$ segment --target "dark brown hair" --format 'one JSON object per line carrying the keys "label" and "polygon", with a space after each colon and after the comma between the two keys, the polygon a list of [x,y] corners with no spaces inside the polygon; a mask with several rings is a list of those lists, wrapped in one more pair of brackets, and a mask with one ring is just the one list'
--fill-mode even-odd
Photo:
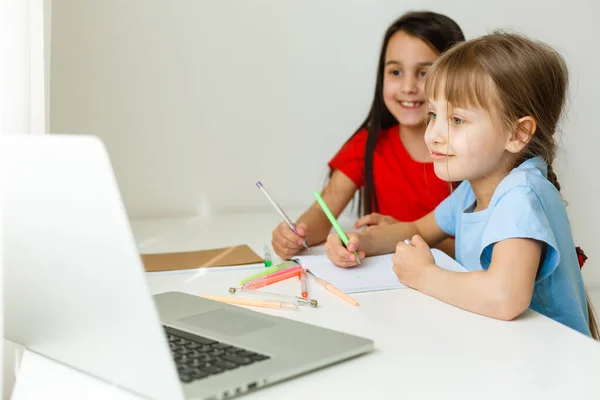
{"label": "dark brown hair", "polygon": [[402,31],[424,41],[441,54],[457,43],[465,40],[462,30],[452,19],[444,15],[432,12],[423,11],[421,12],[410,12],[403,15],[391,24],[384,36],[377,68],[376,84],[373,102],[366,118],[356,131],[353,136],[365,128],[368,132],[365,150],[364,167],[364,187],[360,189],[358,212],[359,216],[379,211],[377,196],[374,184],[373,157],[374,152],[380,132],[399,123],[384,104],[383,93],[384,69],[387,46],[392,36],[396,33]]}

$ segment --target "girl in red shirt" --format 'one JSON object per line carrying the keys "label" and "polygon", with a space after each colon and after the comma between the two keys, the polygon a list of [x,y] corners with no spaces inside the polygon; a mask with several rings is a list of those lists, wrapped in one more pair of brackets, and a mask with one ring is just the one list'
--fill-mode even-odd
{"label": "girl in red shirt", "polygon": [[[355,134],[350,138],[329,163],[331,171],[330,178],[322,193],[322,197],[337,218],[359,189],[359,217],[354,228],[374,229],[383,224],[414,221],[429,213],[450,193],[450,186],[435,175],[431,158],[424,140],[426,109],[423,85],[426,72],[437,58],[456,43],[465,40],[460,28],[451,18],[432,12],[411,12],[402,16],[389,27],[385,34],[379,61],[374,99],[368,115]],[[302,251],[304,238],[310,246],[324,242],[332,226],[316,201],[296,222],[297,234],[291,231],[283,221],[273,232],[272,244],[275,251],[281,258],[289,258]],[[453,256],[454,244],[453,240],[438,246]]]}

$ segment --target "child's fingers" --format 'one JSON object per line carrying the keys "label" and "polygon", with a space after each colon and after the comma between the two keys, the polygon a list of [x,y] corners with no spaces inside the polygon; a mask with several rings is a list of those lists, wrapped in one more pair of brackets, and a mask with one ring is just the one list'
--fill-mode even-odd
{"label": "child's fingers", "polygon": [[[350,267],[354,267],[358,265],[358,262],[356,258],[356,254],[347,251],[342,255],[343,259],[340,260],[338,266],[346,268]],[[364,259],[365,257],[365,253],[361,251],[360,251],[358,252],[357,252],[359,259]]]}
{"label": "child's fingers", "polygon": [[[347,247],[344,246],[340,238],[336,233],[332,233],[328,237],[325,247],[329,258],[335,265],[346,268],[356,266],[358,262],[354,253],[358,249],[359,243],[358,237],[354,234],[350,234]],[[364,258],[364,252],[359,252],[359,258]]]}
{"label": "child's fingers", "polygon": [[349,257],[350,252],[339,243],[331,243],[327,249],[327,253],[337,259],[342,260],[347,260]]}
{"label": "child's fingers", "polygon": [[277,227],[276,231],[280,239],[279,241],[282,246],[295,248],[296,247],[302,246],[303,239],[289,228],[283,221]]}
{"label": "child's fingers", "polygon": [[335,264],[339,267],[344,268],[349,268],[357,266],[358,264],[355,258],[354,261],[341,260],[338,264]]}
{"label": "child's fingers", "polygon": [[354,226],[357,230],[358,229],[364,226],[371,225],[376,225],[379,223],[381,219],[381,215],[377,213],[371,213],[360,218],[355,222]]}
{"label": "child's fingers", "polygon": [[334,251],[336,256],[340,261],[340,266],[345,266],[345,267],[357,265],[358,263],[356,259],[354,252],[349,250],[342,245],[338,245]]}
{"label": "child's fingers", "polygon": [[345,260],[343,254],[348,251],[342,246],[339,236],[335,233],[331,233],[328,237],[324,246],[328,257],[335,265],[341,266],[348,261],[347,258]]}
{"label": "child's fingers", "polygon": [[[345,268],[350,267],[357,265],[357,262],[353,254],[347,252],[343,253],[333,252],[329,251],[327,254],[329,259],[336,266]],[[346,254],[351,254],[353,258],[352,259]]]}
{"label": "child's fingers", "polygon": [[272,239],[275,244],[280,248],[285,249],[296,249],[300,247],[295,240],[290,240],[282,235],[280,234],[275,234]]}
{"label": "child's fingers", "polygon": [[411,240],[411,244],[418,248],[420,248],[424,246],[427,247],[429,247],[423,238],[419,235],[414,235]]}
{"label": "child's fingers", "polygon": [[304,223],[302,222],[296,225],[296,230],[298,233],[298,235],[304,238],[306,237],[307,231],[307,225]]}
{"label": "child's fingers", "polygon": [[287,259],[289,257],[288,253],[288,249],[281,247],[278,243],[273,240],[272,240],[271,244],[274,251],[277,255],[283,259]]}
{"label": "child's fingers", "polygon": [[282,245],[278,242],[274,240],[272,240],[272,246],[275,253],[283,259],[287,259],[296,255],[300,252],[301,249],[296,247],[287,247]]}
{"label": "child's fingers", "polygon": [[408,245],[408,248],[414,244],[412,242],[408,240],[403,240],[405,241],[398,242],[396,245],[396,253],[402,252],[406,250]]}
{"label": "child's fingers", "polygon": [[359,238],[355,235],[357,234],[349,234],[348,242],[346,247],[348,251],[353,252],[357,251],[360,245]]}
{"label": "child's fingers", "polygon": [[285,259],[291,257],[295,255],[300,251],[301,247],[300,245],[297,245],[295,241],[291,241],[283,236],[276,228],[272,236],[272,240],[271,244],[276,254]]}

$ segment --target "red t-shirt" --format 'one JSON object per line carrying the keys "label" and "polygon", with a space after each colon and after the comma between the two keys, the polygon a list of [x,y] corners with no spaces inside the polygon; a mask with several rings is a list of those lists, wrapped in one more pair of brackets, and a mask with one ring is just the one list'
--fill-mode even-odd
{"label": "red t-shirt", "polygon": [[[374,184],[379,207],[379,213],[391,216],[402,222],[411,222],[419,219],[435,209],[438,204],[450,194],[450,184],[439,179],[434,172],[433,163],[424,163],[415,161],[406,150],[400,138],[399,126],[395,125],[387,130],[383,130],[378,138],[373,157],[373,168]],[[363,129],[346,143],[328,164],[330,168],[340,170],[360,188],[364,185],[364,158],[367,135],[367,130]]]}

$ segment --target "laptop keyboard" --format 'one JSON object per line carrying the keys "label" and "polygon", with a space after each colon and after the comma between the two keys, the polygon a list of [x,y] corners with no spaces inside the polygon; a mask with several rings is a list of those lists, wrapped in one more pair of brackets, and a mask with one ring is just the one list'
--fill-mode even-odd
{"label": "laptop keyboard", "polygon": [[269,357],[264,355],[241,348],[193,334],[178,331],[172,328],[165,326],[166,335],[172,355],[175,361],[180,379],[183,383],[188,383],[227,371],[269,359]]}

